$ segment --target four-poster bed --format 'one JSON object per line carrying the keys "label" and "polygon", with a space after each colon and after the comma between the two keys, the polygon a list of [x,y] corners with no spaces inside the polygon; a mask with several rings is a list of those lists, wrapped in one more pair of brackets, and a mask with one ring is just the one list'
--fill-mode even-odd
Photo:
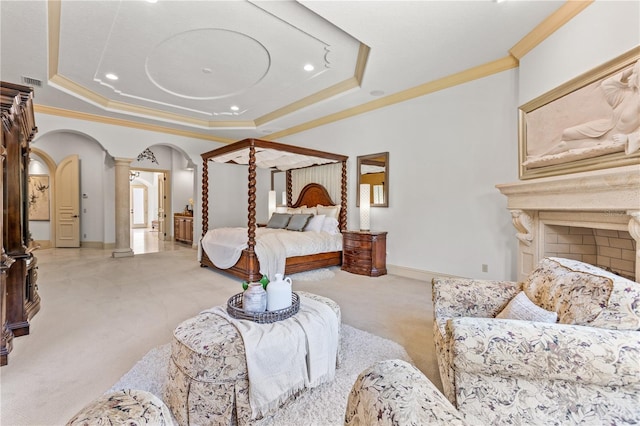
{"label": "four-poster bed", "polygon": [[[202,186],[202,214],[203,238],[209,230],[209,182],[208,173],[209,161],[248,165],[248,222],[246,231],[247,243],[236,263],[228,268],[218,268],[212,261],[202,245],[200,266],[208,266],[231,274],[247,281],[257,281],[261,278],[260,265],[256,252],[256,168],[274,168],[286,172],[286,187],[287,207],[294,208],[305,206],[331,206],[340,205],[338,223],[339,232],[346,230],[347,212],[347,177],[346,168],[347,156],[257,139],[246,139],[202,154],[203,163]],[[332,163],[341,163],[340,178],[340,202],[334,202],[323,185],[312,182],[302,188],[295,202],[293,202],[292,177],[292,170],[329,164]],[[286,258],[284,273],[291,274],[324,267],[340,265],[342,260],[341,239],[340,240],[340,250],[336,250]]]}

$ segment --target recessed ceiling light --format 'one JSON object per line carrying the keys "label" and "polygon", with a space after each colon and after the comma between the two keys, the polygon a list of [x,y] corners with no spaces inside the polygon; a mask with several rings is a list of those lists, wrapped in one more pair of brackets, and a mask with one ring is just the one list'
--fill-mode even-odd
{"label": "recessed ceiling light", "polygon": [[238,111],[239,109],[239,107],[234,105],[229,108],[233,111]]}
{"label": "recessed ceiling light", "polygon": [[314,66],[311,64],[307,64],[305,65],[304,66],[304,70],[309,72],[314,70]]}
{"label": "recessed ceiling light", "polygon": [[118,76],[116,74],[112,73],[109,73],[105,74],[105,77],[110,80],[114,80],[112,81],[118,80]]}
{"label": "recessed ceiling light", "polygon": [[207,67],[203,68],[202,67],[202,72],[206,74],[210,74],[212,73],[212,69]]}

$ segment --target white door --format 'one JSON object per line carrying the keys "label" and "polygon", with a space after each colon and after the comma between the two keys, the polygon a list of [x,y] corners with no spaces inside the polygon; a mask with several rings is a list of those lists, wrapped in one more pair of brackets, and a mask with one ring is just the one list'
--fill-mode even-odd
{"label": "white door", "polygon": [[131,207],[131,228],[148,228],[148,191],[146,186],[142,185],[131,185],[130,189]]}
{"label": "white door", "polygon": [[80,247],[80,217],[79,213],[80,203],[79,172],[79,159],[78,155],[72,155],[62,160],[56,169],[55,180],[56,188],[55,195],[56,232],[55,247]]}

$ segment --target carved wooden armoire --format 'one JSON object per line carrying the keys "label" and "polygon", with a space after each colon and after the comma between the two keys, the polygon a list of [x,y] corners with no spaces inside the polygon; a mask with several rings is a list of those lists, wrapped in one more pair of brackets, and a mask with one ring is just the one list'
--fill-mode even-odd
{"label": "carved wooden armoire", "polygon": [[0,271],[2,291],[0,308],[1,336],[0,358],[1,365],[6,365],[13,343],[13,338],[29,334],[30,320],[40,309],[40,298],[37,291],[36,257],[32,253],[34,246],[29,232],[28,201],[28,172],[30,143],[37,131],[33,108],[33,89],[29,87],[0,81],[0,88],[2,123],[2,139],[0,147],[1,161],[0,160],[2,191],[2,203],[3,219],[0,229],[2,236],[2,247],[0,263]]}

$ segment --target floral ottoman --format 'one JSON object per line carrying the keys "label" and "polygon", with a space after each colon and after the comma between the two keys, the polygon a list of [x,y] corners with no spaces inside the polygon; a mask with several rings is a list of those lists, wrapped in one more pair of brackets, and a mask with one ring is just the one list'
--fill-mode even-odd
{"label": "floral ottoman", "polygon": [[[164,400],[171,409],[179,425],[246,425],[253,421],[249,397],[249,383],[243,339],[234,325],[221,316],[211,312],[203,312],[198,315],[181,323],[175,330],[171,348],[171,357],[168,369],[168,381],[165,389]],[[340,325],[341,317],[339,305],[328,298],[304,292],[296,292],[301,295],[323,303],[334,311]]]}
{"label": "floral ottoman", "polygon": [[67,426],[117,425],[139,425],[170,426],[174,425],[171,414],[167,406],[156,396],[146,391],[131,389],[126,389],[103,395],[86,406],[68,422]]}

